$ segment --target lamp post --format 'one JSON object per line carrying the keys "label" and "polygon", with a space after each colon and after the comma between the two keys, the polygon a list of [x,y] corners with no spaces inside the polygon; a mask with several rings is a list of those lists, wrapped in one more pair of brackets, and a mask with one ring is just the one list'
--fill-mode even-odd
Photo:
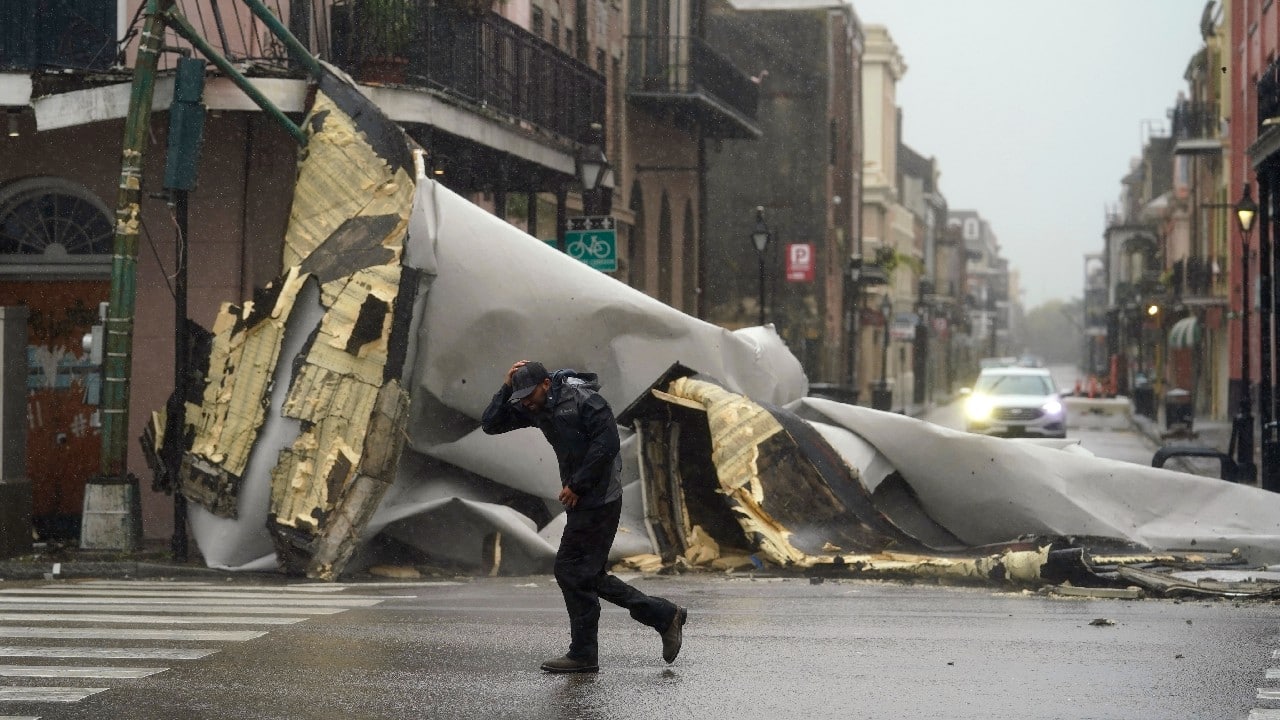
{"label": "lamp post", "polygon": [[1249,237],[1258,208],[1251,195],[1251,187],[1246,182],[1241,198],[1235,207],[1241,238],[1241,298],[1242,302],[1241,327],[1241,360],[1242,382],[1240,389],[1239,410],[1233,422],[1231,445],[1236,451],[1236,461],[1243,479],[1251,483],[1256,480],[1256,466],[1254,462],[1254,442],[1252,404],[1250,394],[1251,377],[1250,364],[1250,333],[1249,312],[1250,298],[1249,275]]}
{"label": "lamp post", "polygon": [[759,325],[763,326],[765,322],[765,252],[770,240],[770,233],[763,216],[763,206],[756,206],[756,220],[754,228],[751,234],[751,238],[758,255],[759,284]]}
{"label": "lamp post", "polygon": [[858,344],[860,332],[860,283],[862,275],[863,259],[861,253],[854,253],[849,259],[849,276],[851,295],[848,311],[849,323],[848,331],[849,335],[848,384],[853,394],[853,404],[857,403],[859,377],[858,376]]}
{"label": "lamp post", "polygon": [[889,411],[892,406],[892,396],[887,381],[887,372],[888,350],[891,329],[892,307],[892,300],[887,290],[881,299],[880,309],[883,325],[882,350],[880,379],[872,395],[872,405],[873,409]]}
{"label": "lamp post", "polygon": [[583,214],[587,216],[607,215],[611,209],[611,193],[603,184],[613,170],[603,150],[603,131],[600,123],[591,123],[587,141],[580,149],[575,162],[577,175],[583,189]]}

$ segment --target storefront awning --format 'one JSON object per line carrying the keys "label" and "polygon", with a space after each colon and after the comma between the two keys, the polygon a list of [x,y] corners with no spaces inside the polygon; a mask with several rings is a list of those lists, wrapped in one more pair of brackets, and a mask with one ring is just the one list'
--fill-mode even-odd
{"label": "storefront awning", "polygon": [[1170,328],[1168,344],[1171,349],[1192,348],[1199,344],[1202,334],[1201,326],[1196,316],[1190,316],[1178,321]]}

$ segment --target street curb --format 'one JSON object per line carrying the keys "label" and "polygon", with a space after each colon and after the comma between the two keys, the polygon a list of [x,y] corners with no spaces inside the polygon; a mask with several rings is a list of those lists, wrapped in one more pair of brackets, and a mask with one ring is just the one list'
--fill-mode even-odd
{"label": "street curb", "polygon": [[126,579],[180,577],[196,577],[221,578],[231,576],[228,572],[199,566],[130,561],[86,561],[74,560],[63,562],[43,561],[33,562],[8,560],[0,562],[0,580],[82,579],[97,578],[117,578]]}

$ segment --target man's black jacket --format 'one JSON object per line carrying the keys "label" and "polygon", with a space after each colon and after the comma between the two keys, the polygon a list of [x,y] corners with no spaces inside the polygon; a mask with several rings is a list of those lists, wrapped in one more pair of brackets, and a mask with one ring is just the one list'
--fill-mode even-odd
{"label": "man's black jacket", "polygon": [[621,460],[619,454],[619,438],[615,417],[606,400],[598,394],[599,385],[596,373],[579,373],[572,370],[558,370],[551,374],[551,384],[543,410],[534,414],[511,402],[512,387],[505,384],[501,386],[482,415],[482,428],[486,434],[498,434],[525,427],[538,427],[552,447],[557,457],[562,485],[571,489],[579,498],[574,510],[596,508],[621,498]]}

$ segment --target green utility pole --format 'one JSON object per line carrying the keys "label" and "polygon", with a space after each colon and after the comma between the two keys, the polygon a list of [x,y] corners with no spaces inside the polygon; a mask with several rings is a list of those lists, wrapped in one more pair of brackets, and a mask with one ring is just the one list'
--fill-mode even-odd
{"label": "green utility pole", "polygon": [[[86,483],[80,547],[104,549],[133,549],[140,538],[140,502],[136,479],[127,472],[127,454],[131,366],[136,300],[136,275],[141,219],[142,175],[151,122],[156,73],[166,31],[170,29],[188,41],[304,146],[307,140],[305,132],[274,105],[224,57],[208,44],[175,6],[175,0],[146,0],[144,24],[135,63],[129,109],[126,119],[116,217],[110,299],[105,325],[100,474]],[[243,0],[248,7],[279,38],[313,77],[323,72],[319,61],[290,33],[260,0]],[[166,183],[176,176],[181,184],[194,179],[196,157],[192,149],[166,175]],[[175,554],[182,555],[185,539],[174,541]],[[177,308],[179,324],[185,320],[185,309]],[[186,228],[182,227],[180,247],[185,248]],[[185,522],[180,513],[175,509],[175,522]],[[180,202],[185,216],[185,189]],[[183,362],[176,357],[180,372]],[[181,346],[183,337],[174,338]]]}
{"label": "green utility pole", "polygon": [[110,295],[105,327],[103,378],[100,475],[86,482],[80,542],[82,548],[133,550],[141,539],[141,512],[137,479],[127,473],[127,446],[133,330],[136,304],[136,273],[140,228],[143,161],[149,134],[156,73],[165,30],[165,15],[175,0],[146,0],[146,15],[135,64],[129,110],[126,120],[116,214]]}

